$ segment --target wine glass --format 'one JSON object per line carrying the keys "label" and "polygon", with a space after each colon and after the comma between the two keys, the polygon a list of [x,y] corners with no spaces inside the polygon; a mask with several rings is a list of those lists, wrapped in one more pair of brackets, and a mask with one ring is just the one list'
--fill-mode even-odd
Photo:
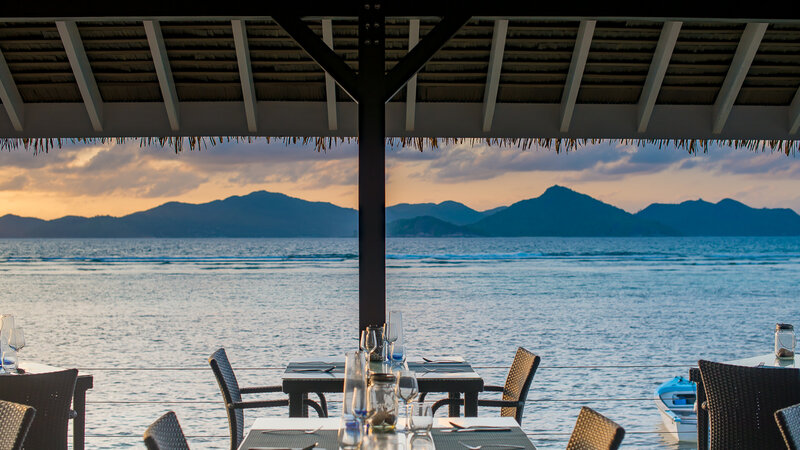
{"label": "wine glass", "polygon": [[408,406],[410,401],[418,395],[419,391],[415,372],[407,370],[401,370],[397,372],[397,379],[395,387],[395,393],[398,398],[402,399],[405,407],[408,418]]}
{"label": "wine glass", "polygon": [[16,327],[12,329],[10,334],[8,343],[9,347],[18,352],[25,346],[25,341],[24,332],[22,327]]}
{"label": "wine glass", "polygon": [[370,360],[373,360],[372,356],[379,346],[376,333],[374,329],[367,328],[366,332],[365,343],[365,347],[368,352],[370,356]]}
{"label": "wine glass", "polygon": [[359,344],[359,348],[362,352],[367,350],[366,341],[367,331],[365,330],[361,330]]}

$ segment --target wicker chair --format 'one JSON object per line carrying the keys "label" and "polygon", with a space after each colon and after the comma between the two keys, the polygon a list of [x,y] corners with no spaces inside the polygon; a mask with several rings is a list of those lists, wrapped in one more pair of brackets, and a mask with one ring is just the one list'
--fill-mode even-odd
{"label": "wicker chair", "polygon": [[24,443],[24,449],[29,450],[50,450],[67,449],[69,420],[74,417],[70,407],[73,398],[78,372],[75,368],[69,370],[37,374],[25,374],[3,377],[0,383],[0,400],[4,400],[31,406],[37,411]]}
{"label": "wicker chair", "polygon": [[190,450],[176,415],[172,410],[163,415],[147,428],[144,434],[144,441],[148,450]]}
{"label": "wicker chair", "polygon": [[0,400],[0,450],[21,450],[26,436],[35,416],[35,408],[25,405]]}
{"label": "wicker chair", "polygon": [[[273,386],[240,388],[224,348],[220,348],[211,355],[208,360],[222,393],[228,418],[231,441],[231,450],[236,450],[243,439],[244,425],[244,409],[289,406],[289,399],[274,400],[242,401],[242,394],[271,393],[283,391],[281,386]],[[309,399],[304,400],[305,404],[313,408],[320,417],[327,417],[327,405],[324,395],[317,393],[320,398],[321,405]]]}
{"label": "wicker chair", "polygon": [[625,435],[625,430],[619,425],[588,407],[582,407],[579,414],[574,428],[566,448],[568,450],[614,450],[618,449]]}
{"label": "wicker chair", "polygon": [[[502,392],[502,400],[478,400],[478,406],[501,407],[501,417],[514,417],[521,426],[527,395],[535,373],[540,362],[540,357],[519,346],[509,372],[507,376],[505,386],[494,386],[488,385],[484,386],[484,391],[493,392]],[[432,410],[434,414],[441,406],[456,404],[463,405],[463,399],[443,399],[433,403]],[[419,400],[424,401],[424,393]]]}
{"label": "wicker chair", "polygon": [[800,450],[800,404],[798,404],[793,406],[781,409],[775,412],[775,418],[788,450]]}
{"label": "wicker chair", "polygon": [[783,448],[784,442],[774,418],[774,413],[779,409],[800,403],[800,370],[796,369],[758,368],[724,364],[702,360],[698,363],[707,399],[704,406],[708,410],[710,428],[709,439],[710,448],[763,449]]}

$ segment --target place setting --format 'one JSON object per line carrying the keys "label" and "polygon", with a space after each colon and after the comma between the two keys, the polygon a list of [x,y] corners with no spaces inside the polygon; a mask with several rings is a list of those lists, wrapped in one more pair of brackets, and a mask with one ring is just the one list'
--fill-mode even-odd
{"label": "place setting", "polygon": [[342,408],[340,417],[300,418],[285,419],[269,418],[258,419],[240,446],[240,450],[312,449],[316,448],[354,450],[359,449],[467,449],[478,450],[482,448],[524,449],[534,448],[513,418],[478,419],[474,417],[434,419],[434,402],[425,402],[422,393],[430,391],[451,392],[464,381],[449,376],[466,374],[483,382],[463,357],[448,355],[408,356],[403,330],[403,316],[401,311],[389,311],[385,324],[368,326],[361,331],[358,348],[345,354],[342,362],[333,357],[318,357],[289,362],[283,375],[283,388],[304,386],[299,392],[342,392]]}

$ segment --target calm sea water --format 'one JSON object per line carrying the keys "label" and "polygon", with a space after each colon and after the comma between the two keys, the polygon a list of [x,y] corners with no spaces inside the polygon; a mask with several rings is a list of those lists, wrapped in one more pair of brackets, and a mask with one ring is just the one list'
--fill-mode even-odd
{"label": "calm sea water", "polygon": [[[701,358],[724,361],[771,352],[775,322],[800,323],[800,238],[618,238],[598,239],[520,238],[516,239],[389,239],[387,246],[387,295],[389,308],[404,311],[408,344],[415,355],[463,354],[491,384],[502,384],[517,345],[526,347],[542,356],[525,411],[524,427],[539,448],[563,448],[581,405],[591,406],[622,424],[628,432],[624,443],[637,448],[677,448],[675,442],[661,434],[660,419],[651,399],[654,388]],[[142,447],[141,435],[147,425],[165,411],[175,409],[193,448],[224,448],[228,445],[226,421],[220,393],[205,360],[220,345],[227,349],[243,386],[278,384],[282,366],[293,358],[317,355],[340,355],[357,344],[357,242],[353,239],[120,239],[114,240],[0,240],[0,312],[15,314],[29,341],[22,357],[58,366],[84,368],[95,376],[95,388],[88,393],[87,439],[89,448]],[[249,423],[256,415],[286,415],[285,408],[248,411]],[[496,415],[493,409],[481,409],[481,415]]]}

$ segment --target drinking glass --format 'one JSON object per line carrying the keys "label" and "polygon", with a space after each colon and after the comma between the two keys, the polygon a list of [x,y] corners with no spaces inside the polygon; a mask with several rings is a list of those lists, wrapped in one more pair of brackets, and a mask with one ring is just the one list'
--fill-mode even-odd
{"label": "drinking glass", "polygon": [[353,417],[343,416],[340,422],[338,433],[338,438],[339,448],[346,450],[358,448],[361,442],[363,434],[363,428],[361,423]]}
{"label": "drinking glass", "polygon": [[409,405],[409,429],[415,434],[427,434],[431,431],[433,423],[433,417],[432,410],[429,404],[421,402],[414,402]]}
{"label": "drinking glass", "polygon": [[397,342],[391,345],[390,358],[393,364],[402,366],[406,360],[406,348],[404,344]]}
{"label": "drinking glass", "polygon": [[363,392],[366,391],[366,366],[363,352],[360,351],[346,352],[345,363],[344,386],[343,413],[345,416],[350,415],[356,415],[354,408],[354,398],[359,391],[362,398],[364,396]]}
{"label": "drinking glass", "polygon": [[370,361],[375,361],[379,359],[375,355],[376,351],[381,347],[379,340],[381,338],[378,332],[377,327],[368,327],[366,336],[365,340],[366,348],[368,352]]}
{"label": "drinking glass", "polygon": [[418,434],[414,434],[411,438],[409,442],[409,450],[435,450],[432,438],[429,434],[422,433]]}
{"label": "drinking glass", "polygon": [[397,381],[395,387],[395,393],[398,398],[402,400],[405,406],[407,418],[409,413],[408,408],[409,402],[415,398],[419,392],[418,385],[415,372],[407,370],[401,370],[397,372]]}
{"label": "drinking glass", "polygon": [[13,353],[8,345],[8,341],[11,331],[14,327],[14,316],[9,314],[0,315],[0,373],[4,373],[8,370],[12,361],[16,361],[16,357],[13,357]]}
{"label": "drinking glass", "polygon": [[24,332],[22,327],[15,327],[11,332],[9,336],[9,347],[18,352],[25,346],[25,341]]}
{"label": "drinking glass", "polygon": [[402,332],[402,313],[399,311],[390,311],[388,319],[386,325],[386,341],[391,344],[397,341],[401,338]]}

